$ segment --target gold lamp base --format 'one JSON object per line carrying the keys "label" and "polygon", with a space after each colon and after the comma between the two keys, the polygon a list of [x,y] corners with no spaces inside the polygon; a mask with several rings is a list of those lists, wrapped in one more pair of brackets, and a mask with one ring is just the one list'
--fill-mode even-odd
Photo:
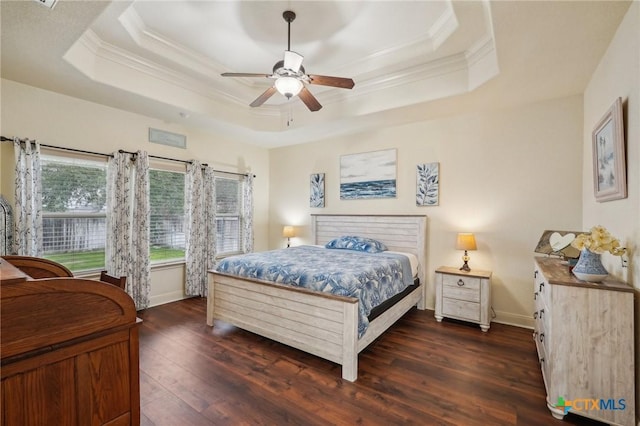
{"label": "gold lamp base", "polygon": [[463,256],[462,257],[464,263],[460,269],[460,270],[468,272],[471,270],[468,264],[468,262],[470,259],[470,257],[468,255],[467,250],[465,250],[465,252]]}

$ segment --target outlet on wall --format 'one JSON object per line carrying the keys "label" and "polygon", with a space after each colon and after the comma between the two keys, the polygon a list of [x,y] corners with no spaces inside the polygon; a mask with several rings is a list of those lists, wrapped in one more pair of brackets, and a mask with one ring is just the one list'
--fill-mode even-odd
{"label": "outlet on wall", "polygon": [[621,261],[623,269],[628,267],[629,259],[628,255],[626,253],[621,256]]}

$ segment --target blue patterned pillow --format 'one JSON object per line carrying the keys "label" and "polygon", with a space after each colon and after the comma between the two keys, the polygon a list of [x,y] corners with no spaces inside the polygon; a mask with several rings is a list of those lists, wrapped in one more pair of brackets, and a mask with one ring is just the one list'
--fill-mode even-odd
{"label": "blue patterned pillow", "polygon": [[369,238],[354,236],[343,236],[330,241],[324,246],[329,249],[343,249],[359,251],[371,253],[379,253],[387,250],[387,247],[382,242]]}

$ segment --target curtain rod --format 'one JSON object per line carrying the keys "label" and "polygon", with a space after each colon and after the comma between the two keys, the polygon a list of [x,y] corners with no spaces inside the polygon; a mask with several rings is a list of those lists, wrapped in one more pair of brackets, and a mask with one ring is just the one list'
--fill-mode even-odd
{"label": "curtain rod", "polygon": [[[113,158],[113,154],[108,154],[77,149],[64,147],[55,146],[41,143],[40,146],[48,148],[63,150],[80,153],[109,157]],[[158,159],[162,160],[178,162],[186,164],[190,164],[194,161],[186,160],[182,160],[148,154],[150,158]],[[220,170],[213,169],[214,172],[224,173],[229,174],[243,176],[249,176],[245,173],[232,172]],[[0,139],[1,143],[6,141],[11,142],[15,140],[1,135]],[[119,152],[133,155],[137,154],[135,152],[131,152],[120,149]],[[206,163],[202,166],[209,166]],[[256,177],[255,173],[252,177]]]}
{"label": "curtain rod", "polygon": [[[110,157],[112,158],[114,156],[111,154],[107,154],[89,151],[70,148],[62,147],[55,146],[41,143],[40,146],[43,147],[49,148],[69,151],[74,152],[88,154],[101,156]],[[1,143],[2,142],[12,142],[15,140],[13,139],[2,136],[0,138]]]}

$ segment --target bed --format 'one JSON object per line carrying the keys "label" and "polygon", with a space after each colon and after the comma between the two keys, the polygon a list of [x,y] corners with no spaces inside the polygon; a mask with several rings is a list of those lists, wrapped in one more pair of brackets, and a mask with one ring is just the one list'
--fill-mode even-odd
{"label": "bed", "polygon": [[311,215],[313,244],[323,246],[331,240],[346,235],[355,235],[383,242],[390,251],[413,254],[419,261],[416,275],[418,286],[390,307],[370,320],[364,332],[359,333],[360,309],[358,298],[274,283],[259,279],[242,277],[217,271],[210,271],[207,306],[207,324],[212,327],[217,319],[342,365],[342,378],[354,382],[357,378],[358,354],[414,306],[424,309],[426,283],[424,269],[426,258],[426,234],[427,218],[423,215]]}

